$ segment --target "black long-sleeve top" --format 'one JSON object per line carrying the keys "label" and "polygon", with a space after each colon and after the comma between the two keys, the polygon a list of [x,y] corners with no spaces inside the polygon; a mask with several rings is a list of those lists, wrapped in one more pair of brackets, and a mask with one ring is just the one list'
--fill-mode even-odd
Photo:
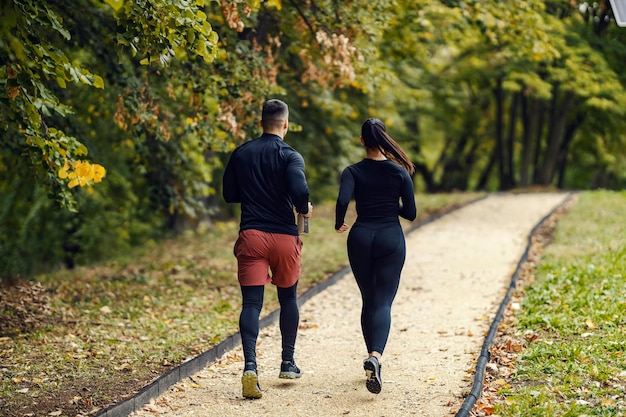
{"label": "black long-sleeve top", "polygon": [[339,229],[344,221],[349,202],[354,199],[356,203],[357,222],[367,222],[376,221],[380,222],[397,221],[399,216],[412,221],[416,218],[417,212],[415,201],[413,182],[408,172],[398,165],[388,160],[378,161],[370,159],[364,159],[359,162],[349,166],[342,172],[339,194],[336,203],[336,211],[335,230]]}
{"label": "black long-sleeve top", "polygon": [[297,226],[295,222],[294,207],[298,213],[308,214],[309,190],[304,172],[305,164],[301,155],[276,135],[263,133],[260,137],[242,144],[234,150],[228,161],[223,177],[223,197],[227,203],[241,203],[241,213],[240,230],[253,229],[274,233],[298,235]]}

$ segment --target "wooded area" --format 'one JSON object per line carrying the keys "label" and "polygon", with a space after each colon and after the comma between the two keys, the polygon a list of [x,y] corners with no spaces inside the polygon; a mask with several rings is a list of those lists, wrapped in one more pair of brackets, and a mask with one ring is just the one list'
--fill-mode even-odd
{"label": "wooded area", "polygon": [[292,129],[285,139],[304,155],[313,202],[335,198],[340,170],[363,156],[357,141],[361,122],[372,115],[386,121],[389,131],[409,152],[417,167],[416,189],[428,192],[479,190],[496,191],[537,185],[573,189],[622,189],[626,184],[626,71],[626,28],[617,27],[608,0],[592,3],[570,0],[485,1],[299,0],[7,0],[1,4],[0,52],[0,278],[6,282],[54,267],[89,263],[211,219],[233,215],[220,198],[221,169],[232,148],[257,135],[261,103],[269,97],[281,98],[290,105]]}

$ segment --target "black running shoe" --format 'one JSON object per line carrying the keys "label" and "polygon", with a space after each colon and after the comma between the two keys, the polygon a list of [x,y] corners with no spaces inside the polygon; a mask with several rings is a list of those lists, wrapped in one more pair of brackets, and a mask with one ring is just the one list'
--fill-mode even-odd
{"label": "black running shoe", "polygon": [[261,389],[258,380],[258,376],[256,370],[247,370],[243,372],[242,381],[242,393],[244,398],[257,399],[261,399],[262,395]]}
{"label": "black running shoe", "polygon": [[372,393],[376,394],[380,393],[382,388],[381,369],[381,364],[375,356],[372,356],[365,360],[363,364],[367,379],[366,382],[366,388]]}
{"label": "black running shoe", "polygon": [[283,361],[281,365],[281,370],[278,378],[293,379],[300,378],[302,373],[300,369],[296,366],[294,361]]}

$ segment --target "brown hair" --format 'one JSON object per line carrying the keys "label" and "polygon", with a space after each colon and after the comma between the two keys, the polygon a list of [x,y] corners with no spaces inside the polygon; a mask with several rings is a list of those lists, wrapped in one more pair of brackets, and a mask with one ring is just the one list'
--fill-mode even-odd
{"label": "brown hair", "polygon": [[379,149],[385,156],[404,168],[409,174],[413,174],[415,170],[414,165],[407,155],[393,138],[386,132],[386,128],[384,124],[380,119],[374,118],[369,118],[362,124],[361,135],[363,139],[364,146],[369,149]]}

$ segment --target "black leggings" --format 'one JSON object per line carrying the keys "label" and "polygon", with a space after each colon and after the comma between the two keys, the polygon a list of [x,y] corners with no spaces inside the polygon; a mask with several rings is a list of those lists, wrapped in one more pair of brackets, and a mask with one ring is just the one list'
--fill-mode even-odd
{"label": "black leggings", "polygon": [[[265,286],[241,286],[243,302],[239,323],[245,363],[254,363],[256,366],[256,343],[259,332],[259,318],[263,306],[264,292]],[[294,357],[295,344],[299,320],[299,310],[297,302],[297,282],[292,287],[286,288],[276,287],[280,306],[279,324],[282,337],[282,360],[287,361],[293,361]]]}
{"label": "black leggings", "polygon": [[368,223],[364,224],[356,222],[352,227],[347,240],[348,254],[351,267],[362,296],[361,326],[368,353],[375,352],[383,353],[387,342],[391,324],[391,306],[397,292],[406,254],[406,248],[404,234],[399,223],[386,223],[382,224]]}

